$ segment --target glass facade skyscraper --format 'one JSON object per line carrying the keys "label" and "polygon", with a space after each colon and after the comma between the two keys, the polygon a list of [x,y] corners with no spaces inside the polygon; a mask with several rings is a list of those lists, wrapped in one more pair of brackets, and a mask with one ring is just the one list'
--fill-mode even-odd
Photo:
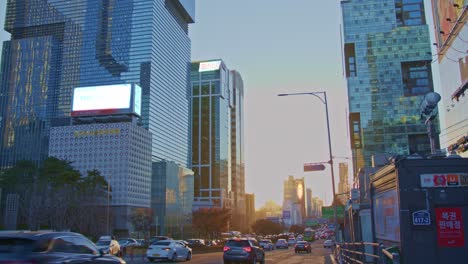
{"label": "glass facade skyscraper", "polygon": [[0,102],[1,125],[0,140],[0,167],[7,167],[22,159],[33,160],[39,162],[48,155],[49,130],[51,126],[69,124],[73,87],[126,83],[138,83],[142,88],[142,125],[152,133],[152,161],[171,160],[185,167],[189,167],[190,145],[190,94],[189,90],[190,52],[190,40],[188,36],[188,24],[194,21],[194,0],[76,0],[72,1],[54,0],[8,0],[5,28],[11,35],[11,40],[4,42],[2,53]]}
{"label": "glass facade skyscraper", "polygon": [[232,190],[231,151],[231,111],[234,100],[229,80],[230,73],[225,64],[220,60],[213,61],[193,62],[191,70],[192,91],[192,168],[195,176],[194,205],[223,207],[224,206],[231,207],[231,199],[230,195]]}
{"label": "glass facade skyscraper", "polygon": [[423,0],[349,0],[341,2],[343,21],[344,43],[344,59],[348,90],[350,113],[351,144],[353,151],[354,167],[371,166],[372,155],[393,154],[409,155],[414,153],[425,154],[430,153],[430,146],[426,126],[420,116],[420,105],[425,94],[433,90],[431,63],[432,59],[429,32],[425,19]]}

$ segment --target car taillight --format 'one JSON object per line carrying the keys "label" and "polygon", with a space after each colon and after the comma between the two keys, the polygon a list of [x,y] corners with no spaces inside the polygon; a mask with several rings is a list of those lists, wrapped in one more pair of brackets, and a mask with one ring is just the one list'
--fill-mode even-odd
{"label": "car taillight", "polygon": [[224,246],[223,249],[224,252],[230,250],[230,247],[226,246]]}
{"label": "car taillight", "polygon": [[242,249],[246,252],[250,253],[252,250],[252,248],[250,247],[243,247]]}

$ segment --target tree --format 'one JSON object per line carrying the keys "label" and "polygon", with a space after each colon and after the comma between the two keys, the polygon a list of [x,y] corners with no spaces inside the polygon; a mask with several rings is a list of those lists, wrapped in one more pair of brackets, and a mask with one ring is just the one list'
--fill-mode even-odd
{"label": "tree", "polygon": [[283,228],[281,224],[273,222],[273,221],[265,219],[258,219],[252,226],[253,231],[258,235],[263,235],[278,234],[283,232]]}
{"label": "tree", "polygon": [[230,210],[225,208],[202,208],[192,213],[192,226],[200,231],[204,236],[212,238],[217,237],[220,233],[228,231],[229,222],[231,215]]}
{"label": "tree", "polygon": [[43,161],[42,166],[38,168],[32,161],[20,161],[13,167],[0,173],[0,188],[4,189],[6,194],[18,194],[20,203],[19,208],[19,220],[18,225],[32,230],[43,228],[59,230],[70,229],[86,234],[91,235],[98,233],[102,234],[103,230],[95,230],[101,226],[97,220],[102,219],[102,207],[107,200],[107,183],[97,170],[90,171],[87,176],[82,177],[79,171],[73,168],[70,161],[50,157]]}
{"label": "tree", "polygon": [[143,234],[143,236],[145,239],[149,237],[149,233],[151,225],[153,221],[153,211],[149,208],[137,208],[135,209],[134,209],[131,216],[130,215],[130,220],[136,231]]}
{"label": "tree", "polygon": [[305,227],[300,225],[292,225],[289,230],[289,232],[297,234],[301,234],[304,233]]}

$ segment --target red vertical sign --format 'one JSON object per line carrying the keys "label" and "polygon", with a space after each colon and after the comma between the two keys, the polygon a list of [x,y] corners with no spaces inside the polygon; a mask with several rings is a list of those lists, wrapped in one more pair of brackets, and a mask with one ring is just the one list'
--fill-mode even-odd
{"label": "red vertical sign", "polygon": [[463,225],[462,212],[461,208],[457,207],[451,208],[436,208],[436,220],[438,240],[438,245],[441,247],[464,247],[464,230]]}

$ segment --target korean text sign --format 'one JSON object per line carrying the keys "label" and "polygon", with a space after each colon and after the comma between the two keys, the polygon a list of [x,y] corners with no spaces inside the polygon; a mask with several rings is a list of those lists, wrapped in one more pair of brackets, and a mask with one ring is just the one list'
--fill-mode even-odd
{"label": "korean text sign", "polygon": [[462,215],[462,210],[458,207],[454,207],[450,208],[446,207],[447,208],[436,208],[436,221],[437,227],[438,245],[441,247],[464,247],[464,231]]}

